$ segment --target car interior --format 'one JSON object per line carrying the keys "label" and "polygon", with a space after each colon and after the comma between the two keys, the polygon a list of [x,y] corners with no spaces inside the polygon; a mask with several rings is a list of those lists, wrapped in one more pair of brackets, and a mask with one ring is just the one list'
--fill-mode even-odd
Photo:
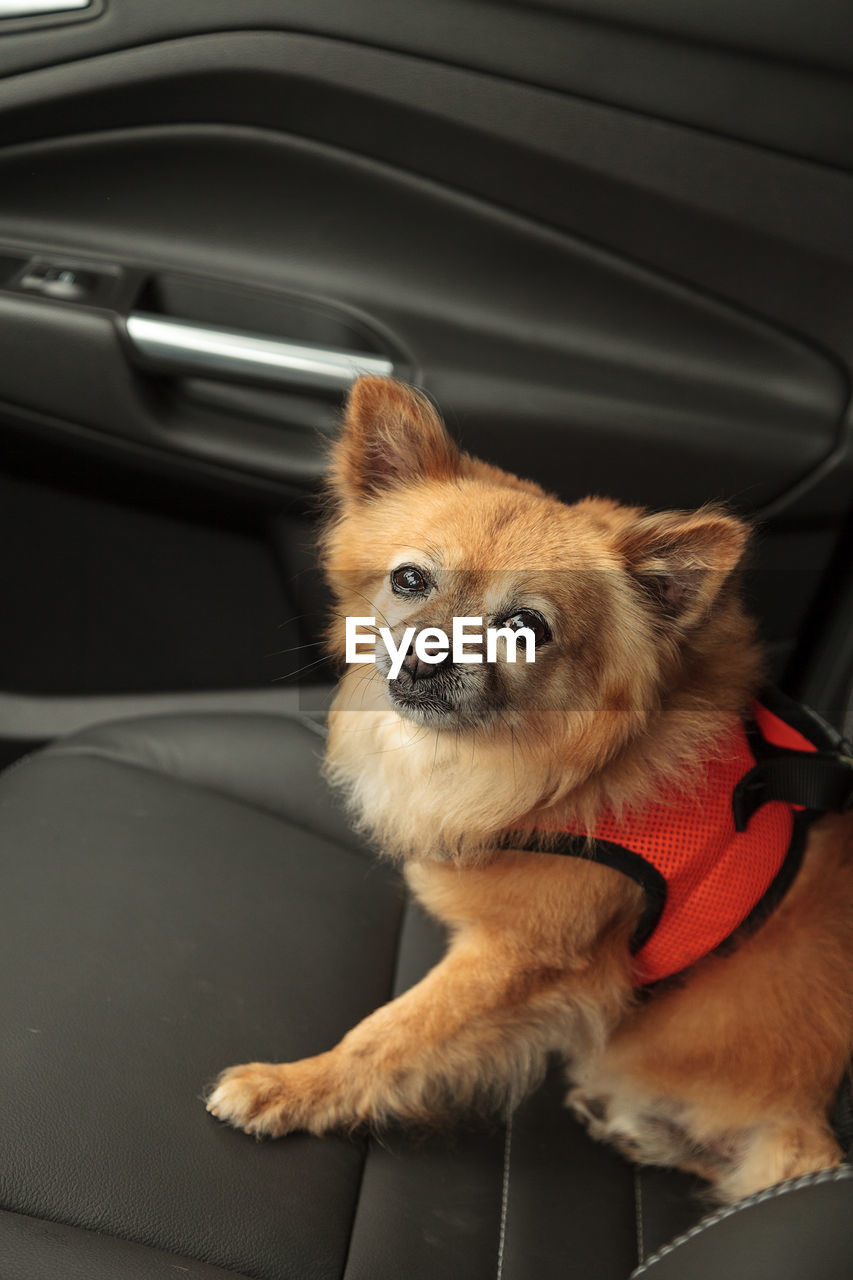
{"label": "car interior", "polygon": [[592,493],[659,510],[721,500],[755,526],[744,590],[766,643],[771,679],[842,730],[853,722],[853,437],[849,399],[853,343],[853,8],[832,0],[442,0],[406,5],[377,0],[4,0],[0,5],[0,502],[0,1274],[6,1280],[183,1276],[282,1280],[522,1280],[848,1277],[853,1168],[845,1164],[711,1214],[699,1179],[632,1164],[588,1138],[565,1108],[559,1069],[512,1114],[469,1119],[447,1131],[253,1141],[207,1116],[201,1094],[222,1066],[252,1059],[286,1061],[328,1049],[361,1017],[420,978],[442,954],[443,937],[350,827],[318,773],[334,671],[322,648],[329,604],[315,550],[328,445],[357,372],[391,375],[426,389],[463,447],[572,501]]}

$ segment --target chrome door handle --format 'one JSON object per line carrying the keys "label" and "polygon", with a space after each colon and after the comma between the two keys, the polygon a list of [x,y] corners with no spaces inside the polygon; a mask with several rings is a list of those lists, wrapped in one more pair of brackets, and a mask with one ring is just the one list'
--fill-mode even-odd
{"label": "chrome door handle", "polygon": [[40,16],[45,14],[66,12],[85,9],[91,6],[93,0],[0,0],[0,20],[5,19]]}
{"label": "chrome door handle", "polygon": [[383,377],[393,376],[393,364],[388,358],[305,343],[291,342],[216,326],[176,320],[145,312],[133,312],[126,319],[126,331],[134,352],[144,363],[163,372],[205,374],[215,377],[255,381],[289,386],[300,385],[328,391],[346,390],[362,373]]}

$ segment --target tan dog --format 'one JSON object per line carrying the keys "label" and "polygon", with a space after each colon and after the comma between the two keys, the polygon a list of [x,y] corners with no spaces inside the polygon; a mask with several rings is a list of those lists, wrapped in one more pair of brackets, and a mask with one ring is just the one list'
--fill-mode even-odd
{"label": "tan dog", "polygon": [[784,1179],[838,1163],[841,1155],[826,1118],[850,1057],[853,1015],[853,815],[823,817],[810,826],[806,855],[789,891],[761,926],[640,997],[632,940],[644,909],[644,889],[621,871],[587,858],[528,850],[533,832],[592,831],[601,813],[623,814],[670,796],[690,797],[697,775],[748,711],[761,674],[761,654],[735,591],[735,573],[748,537],[743,524],[719,510],[652,515],[595,498],[567,507],[536,486],[459,453],[429,403],[398,383],[366,378],[356,384],[332,465],[335,512],[323,541],[326,570],[339,604],[331,644],[342,655],[345,615],[374,616],[398,637],[406,625],[450,628],[453,616],[482,616],[535,634],[535,663],[427,664],[410,654],[397,679],[387,680],[387,664],[349,666],[334,701],[327,761],[328,776],[345,791],[360,827],[389,855],[403,859],[411,892],[452,931],[448,955],[421,983],[362,1022],[331,1051],[293,1064],[247,1064],[223,1072],[208,1101],[213,1114],[255,1135],[315,1133],[396,1119],[423,1123],[461,1105],[517,1099],[541,1076],[548,1053],[563,1054],[575,1086],[568,1099],[597,1136],[611,1140],[634,1160],[689,1168],[713,1182],[719,1200],[732,1200]]}

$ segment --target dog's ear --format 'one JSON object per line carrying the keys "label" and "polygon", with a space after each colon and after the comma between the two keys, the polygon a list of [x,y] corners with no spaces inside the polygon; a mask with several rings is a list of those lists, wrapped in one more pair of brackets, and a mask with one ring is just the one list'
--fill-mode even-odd
{"label": "dog's ear", "polygon": [[749,538],[748,526],[717,507],[706,507],[692,513],[668,512],[640,516],[620,533],[618,548],[624,557],[628,570],[662,616],[685,628],[692,627],[707,614],[721,590],[741,561]]}
{"label": "dog's ear", "polygon": [[356,501],[376,496],[387,490],[421,479],[450,479],[459,472],[459,452],[434,408],[425,396],[392,379],[362,377],[355,383],[348,399],[341,434],[333,448],[331,474],[332,487],[338,496]]}

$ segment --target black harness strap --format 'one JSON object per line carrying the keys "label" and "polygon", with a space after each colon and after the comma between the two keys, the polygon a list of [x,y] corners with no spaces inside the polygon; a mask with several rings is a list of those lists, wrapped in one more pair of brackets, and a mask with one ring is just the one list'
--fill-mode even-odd
{"label": "black harness strap", "polygon": [[844,812],[853,810],[853,757],[833,752],[804,752],[786,751],[777,755],[769,755],[759,760],[738,783],[734,789],[732,803],[736,830],[743,833],[754,813],[768,801],[783,801],[816,812]]}
{"label": "black harness strap", "polygon": [[847,1163],[853,1163],[853,1087],[851,1083],[851,1072],[852,1068],[848,1068],[843,1077],[830,1117],[830,1123],[841,1148]]}
{"label": "black harness strap", "polygon": [[[817,752],[804,752],[773,746],[754,733],[749,736],[757,764],[735,786],[732,802],[736,831],[745,830],[751,817],[765,802],[780,801],[801,806],[806,811],[798,816],[807,823],[826,812],[853,812],[853,747],[811,710],[793,703],[775,690],[767,690],[760,701],[816,744]],[[852,1063],[842,1078],[829,1119],[845,1160],[853,1164],[853,1067]]]}

